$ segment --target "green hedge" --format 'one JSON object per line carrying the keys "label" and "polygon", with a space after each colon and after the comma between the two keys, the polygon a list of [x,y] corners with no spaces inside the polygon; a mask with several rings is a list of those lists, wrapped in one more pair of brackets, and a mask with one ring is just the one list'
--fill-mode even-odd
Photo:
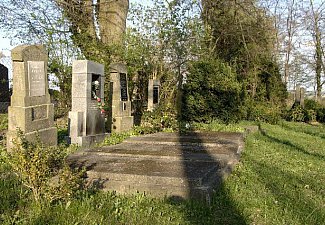
{"label": "green hedge", "polygon": [[239,119],[240,115],[240,85],[236,78],[236,74],[232,71],[231,67],[220,61],[215,59],[203,60],[191,63],[184,88],[182,103],[182,119],[186,121],[204,122],[208,122],[214,119],[219,119],[225,122],[235,121]]}

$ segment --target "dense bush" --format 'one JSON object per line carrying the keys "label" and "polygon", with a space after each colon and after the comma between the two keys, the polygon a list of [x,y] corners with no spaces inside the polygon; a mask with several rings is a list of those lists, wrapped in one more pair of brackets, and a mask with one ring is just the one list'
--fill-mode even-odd
{"label": "dense bush", "polygon": [[315,101],[310,99],[306,99],[305,102],[305,110],[310,111],[314,111],[314,116],[315,116],[317,121],[320,122],[325,123],[325,106],[324,106],[319,103]]}
{"label": "dense bush", "polygon": [[310,99],[306,99],[305,102],[304,107],[299,105],[300,104],[294,104],[292,108],[287,111],[285,119],[289,121],[302,122],[315,122],[315,121],[323,123],[325,122],[325,107],[319,103],[315,101]]}
{"label": "dense bush", "polygon": [[282,118],[282,114],[283,114],[281,105],[279,105],[271,101],[259,102],[249,101],[249,99],[243,107],[242,107],[244,112],[245,109],[246,119],[249,120],[253,121],[266,122],[272,124],[277,124]]}
{"label": "dense bush", "polygon": [[145,134],[171,130],[177,130],[178,128],[178,122],[176,117],[176,113],[171,109],[166,108],[166,107],[161,106],[157,108],[152,112],[145,112],[143,115],[142,119],[141,126],[137,127],[136,129],[139,134]]}
{"label": "dense bush", "polygon": [[214,119],[219,119],[226,122],[235,121],[239,119],[240,115],[240,85],[236,79],[236,75],[228,65],[216,59],[211,59],[191,63],[188,75],[184,87],[184,91],[182,103],[182,119],[186,121],[204,122],[208,122]]}
{"label": "dense bush", "polygon": [[286,120],[290,121],[299,122],[304,122],[306,118],[305,117],[305,109],[301,106],[298,104],[294,104],[292,108],[291,109],[287,111],[286,116],[285,115]]}

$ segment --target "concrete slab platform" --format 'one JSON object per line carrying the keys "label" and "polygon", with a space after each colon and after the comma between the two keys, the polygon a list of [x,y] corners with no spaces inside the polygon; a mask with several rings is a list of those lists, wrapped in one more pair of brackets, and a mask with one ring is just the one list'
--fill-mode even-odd
{"label": "concrete slab platform", "polygon": [[172,133],[160,133],[135,137],[130,138],[118,145],[93,149],[82,150],[73,154],[68,157],[68,162],[75,167],[86,167],[89,182],[100,182],[104,190],[113,190],[119,193],[135,193],[136,191],[148,193],[154,196],[162,196],[182,198],[186,199],[190,198],[209,199],[214,189],[232,170],[234,166],[238,163],[240,155],[244,145],[243,134],[239,133],[223,133],[213,132],[199,133],[184,134]]}

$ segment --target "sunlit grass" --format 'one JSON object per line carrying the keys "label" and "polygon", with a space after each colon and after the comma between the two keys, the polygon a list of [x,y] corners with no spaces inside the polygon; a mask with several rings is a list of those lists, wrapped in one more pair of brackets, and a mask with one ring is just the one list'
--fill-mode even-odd
{"label": "sunlit grass", "polygon": [[[0,174],[0,215],[0,224],[7,224],[161,224],[309,224],[325,224],[325,147],[324,126],[315,126],[299,123],[291,123],[283,122],[278,125],[260,124],[261,131],[246,137],[246,147],[242,154],[241,161],[233,172],[227,179],[216,191],[210,205],[200,202],[185,201],[181,202],[175,202],[168,199],[157,199],[141,194],[136,194],[128,196],[118,195],[114,193],[92,192],[84,191],[76,198],[66,202],[60,201],[53,204],[45,204],[38,206],[27,198],[28,194],[21,187],[14,176],[8,176],[9,170],[6,166],[2,164]],[[222,127],[219,123],[201,126],[202,130],[242,131],[247,122]]]}

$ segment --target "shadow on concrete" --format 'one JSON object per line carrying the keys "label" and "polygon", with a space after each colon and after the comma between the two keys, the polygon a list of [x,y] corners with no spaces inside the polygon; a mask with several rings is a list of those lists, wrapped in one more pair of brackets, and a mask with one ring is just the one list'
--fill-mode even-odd
{"label": "shadow on concrete", "polygon": [[[198,132],[190,131],[185,133],[179,133],[179,143],[181,144],[184,174],[187,180],[188,194],[189,200],[183,200],[175,196],[168,199],[169,203],[173,205],[181,204],[185,207],[183,211],[185,217],[189,224],[235,224],[233,225],[248,224],[235,205],[235,203],[229,195],[224,185],[224,177],[218,171],[223,166],[210,154],[204,146],[204,143]],[[200,166],[193,167],[193,160],[198,160],[209,164],[211,176],[206,176],[212,180],[202,180],[200,181],[193,179],[193,173],[198,172],[194,169],[200,169]],[[188,146],[186,149],[187,142],[185,136],[191,136],[192,139],[196,139],[200,150],[194,153],[189,151]],[[197,182],[201,182],[215,187],[214,189],[200,190]],[[195,157],[191,157],[190,154],[200,154]],[[201,193],[207,193],[205,195]]]}
{"label": "shadow on concrete", "polygon": [[80,172],[80,171],[84,171],[83,177],[82,177],[84,181],[88,181],[83,184],[84,185],[84,189],[87,190],[88,193],[92,193],[93,194],[103,189],[104,187],[105,182],[107,182],[107,179],[103,179],[99,178],[95,179],[89,179],[88,174],[87,176],[87,171],[90,171],[96,167],[97,163],[95,162],[90,163],[87,159],[83,160],[77,160],[78,156],[76,157],[71,157],[67,159],[67,163],[68,163],[70,167]]}

